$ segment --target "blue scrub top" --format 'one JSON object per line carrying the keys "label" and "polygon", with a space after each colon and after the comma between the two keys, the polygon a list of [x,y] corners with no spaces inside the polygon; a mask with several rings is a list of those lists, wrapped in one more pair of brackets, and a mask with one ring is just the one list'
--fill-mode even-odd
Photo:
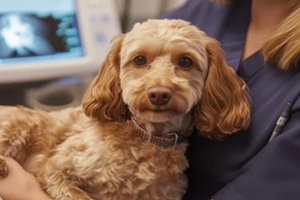
{"label": "blue scrub top", "polygon": [[[250,14],[251,0],[240,0],[228,5],[210,3],[209,0],[188,0],[184,6],[165,15],[164,18],[180,18],[188,21],[197,26],[211,36],[219,40],[226,54],[227,63],[244,79],[248,86],[251,98],[251,123],[248,130],[236,133],[220,142],[207,139],[194,135],[189,139],[190,145],[187,152],[190,167],[187,171],[189,186],[185,199],[190,200],[208,200],[213,196],[215,200],[300,200],[300,194],[300,71],[300,63],[283,72],[274,65],[264,63],[261,53],[257,52],[243,61],[240,61],[244,45]],[[288,103],[292,104],[291,114],[280,135],[269,143],[268,142],[277,120]]]}

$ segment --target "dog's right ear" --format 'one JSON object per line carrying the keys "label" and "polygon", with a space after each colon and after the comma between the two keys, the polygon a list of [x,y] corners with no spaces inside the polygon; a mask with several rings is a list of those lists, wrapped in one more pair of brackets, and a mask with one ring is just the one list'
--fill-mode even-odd
{"label": "dog's right ear", "polygon": [[97,75],[92,82],[85,94],[83,98],[82,106],[84,111],[87,116],[92,118],[103,122],[120,121],[124,121],[126,118],[126,106],[123,101],[121,95],[121,91],[119,74],[120,68],[120,53],[122,45],[123,40],[126,35],[122,34],[116,37],[113,42],[112,46],[107,55]]}

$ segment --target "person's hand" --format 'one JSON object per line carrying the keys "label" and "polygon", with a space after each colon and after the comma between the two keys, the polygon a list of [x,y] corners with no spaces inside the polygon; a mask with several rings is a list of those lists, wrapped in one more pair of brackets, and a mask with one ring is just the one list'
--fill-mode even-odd
{"label": "person's hand", "polygon": [[8,106],[0,105],[0,110],[3,109],[13,108],[13,106]]}
{"label": "person's hand", "polygon": [[2,179],[0,179],[0,197],[4,200],[51,200],[51,199],[43,190],[41,186],[34,176],[25,171],[14,159],[8,157],[4,157],[5,160],[8,167],[8,176]]}

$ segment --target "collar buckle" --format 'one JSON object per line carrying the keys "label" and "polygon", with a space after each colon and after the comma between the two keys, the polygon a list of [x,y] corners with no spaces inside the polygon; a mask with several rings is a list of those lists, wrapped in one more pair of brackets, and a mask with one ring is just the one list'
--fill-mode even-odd
{"label": "collar buckle", "polygon": [[170,133],[165,136],[167,137],[174,137],[174,141],[172,145],[173,147],[177,144],[179,137],[177,133]]}

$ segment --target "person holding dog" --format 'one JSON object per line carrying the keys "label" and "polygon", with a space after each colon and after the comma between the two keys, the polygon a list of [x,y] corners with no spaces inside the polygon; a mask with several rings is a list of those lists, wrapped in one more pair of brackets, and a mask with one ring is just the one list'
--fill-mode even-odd
{"label": "person holding dog", "polygon": [[[252,108],[251,123],[249,128],[245,131],[241,131],[230,136],[221,141],[215,141],[201,137],[195,133],[190,139],[190,145],[187,152],[187,156],[190,166],[186,173],[189,180],[189,186],[184,200],[201,200],[269,200],[298,199],[300,195],[300,176],[299,172],[300,160],[300,70],[300,0],[220,0],[216,2],[208,0],[188,0],[183,6],[164,15],[165,18],[179,18],[189,21],[204,31],[209,35],[219,40],[225,52],[228,63],[248,85]],[[27,187],[18,187],[18,193],[12,193],[16,190],[15,185],[21,186],[36,180],[11,160],[8,164],[14,176],[9,176],[0,181],[0,194],[5,200],[18,199],[22,200],[27,199]],[[32,187],[37,196],[45,195],[38,184],[34,183]],[[44,196],[41,200],[49,198]]]}

